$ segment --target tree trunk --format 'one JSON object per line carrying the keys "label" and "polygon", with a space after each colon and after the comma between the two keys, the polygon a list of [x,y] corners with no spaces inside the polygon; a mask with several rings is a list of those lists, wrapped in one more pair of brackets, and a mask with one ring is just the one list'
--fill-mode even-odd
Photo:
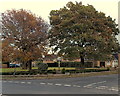
{"label": "tree trunk", "polygon": [[27,69],[27,64],[28,63],[24,62],[22,64],[22,69]]}
{"label": "tree trunk", "polygon": [[29,72],[32,68],[32,60],[29,60],[27,64],[28,64],[28,66]]}
{"label": "tree trunk", "polygon": [[80,57],[82,67],[85,67],[84,62],[84,56],[82,54]]}
{"label": "tree trunk", "polygon": [[9,66],[10,64],[8,61],[7,66],[7,68],[11,67]]}

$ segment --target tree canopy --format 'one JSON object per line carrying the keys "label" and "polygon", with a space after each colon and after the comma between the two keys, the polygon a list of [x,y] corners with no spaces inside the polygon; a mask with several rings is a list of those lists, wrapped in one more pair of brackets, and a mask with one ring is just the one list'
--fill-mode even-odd
{"label": "tree canopy", "polygon": [[118,25],[115,22],[110,16],[106,16],[103,12],[99,12],[91,5],[84,5],[80,2],[81,3],[76,2],[75,4],[71,2],[68,2],[65,7],[58,9],[60,10],[52,10],[50,13],[50,19],[51,29],[49,32],[50,47],[51,46],[55,46],[54,51],[58,51],[59,50],[58,54],[63,57],[66,58],[70,59],[81,58],[81,61],[83,65],[84,63],[84,59],[87,58],[87,59],[102,60],[110,59],[111,57],[112,52],[117,52],[118,46],[118,42],[115,36],[119,33],[118,29]]}
{"label": "tree canopy", "polygon": [[[29,11],[22,9],[18,10],[7,10],[6,12],[2,13],[2,28],[3,34],[2,32],[3,49],[3,58],[5,59],[9,59],[6,57],[10,57],[9,61],[10,60],[18,60],[18,59],[22,62],[24,62],[23,65],[28,66],[29,66],[29,69],[31,69],[31,61],[35,60],[42,57],[42,56],[45,52],[45,48],[47,35],[48,25],[41,17],[38,17]],[[30,62],[29,63],[29,64],[26,63]],[[6,50],[7,48],[7,52]]]}

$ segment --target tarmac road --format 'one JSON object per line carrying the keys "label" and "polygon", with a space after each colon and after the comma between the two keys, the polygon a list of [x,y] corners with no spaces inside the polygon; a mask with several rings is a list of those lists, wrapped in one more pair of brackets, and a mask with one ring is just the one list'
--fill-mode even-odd
{"label": "tarmac road", "polygon": [[112,75],[108,75],[98,76],[84,77],[70,78],[54,79],[50,79],[32,80],[6,80],[2,81],[2,93],[5,94],[118,94],[118,75],[116,74]]}

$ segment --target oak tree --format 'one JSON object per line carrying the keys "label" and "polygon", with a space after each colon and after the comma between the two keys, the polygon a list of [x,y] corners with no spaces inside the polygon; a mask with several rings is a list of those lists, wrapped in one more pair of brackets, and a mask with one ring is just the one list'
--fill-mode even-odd
{"label": "oak tree", "polygon": [[118,25],[115,22],[110,16],[106,16],[103,12],[99,12],[91,5],[84,5],[80,2],[81,3],[76,2],[75,4],[71,2],[68,2],[65,7],[58,9],[60,10],[52,10],[50,13],[50,19],[51,29],[49,32],[50,47],[51,46],[55,47],[53,49],[55,53],[57,51],[59,55],[65,57],[63,58],[73,59],[80,58],[81,62],[83,65],[84,67],[84,61],[85,59],[98,60],[103,60],[110,59],[111,57],[112,52],[116,52],[118,48],[118,42],[116,38],[114,37],[119,33],[118,29]]}

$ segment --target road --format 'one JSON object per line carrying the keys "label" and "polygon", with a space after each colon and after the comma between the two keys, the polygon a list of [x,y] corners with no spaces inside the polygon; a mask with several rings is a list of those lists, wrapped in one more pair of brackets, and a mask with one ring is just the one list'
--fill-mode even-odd
{"label": "road", "polygon": [[3,80],[2,83],[2,93],[5,94],[118,94],[118,75],[116,74],[112,75],[106,75],[100,76],[84,77],[70,78],[54,79],[50,79],[32,80]]}

